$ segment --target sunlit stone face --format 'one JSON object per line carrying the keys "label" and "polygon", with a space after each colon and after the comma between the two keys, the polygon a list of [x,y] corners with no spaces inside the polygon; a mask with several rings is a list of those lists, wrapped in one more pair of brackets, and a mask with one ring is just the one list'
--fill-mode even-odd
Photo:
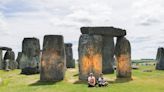
{"label": "sunlit stone face", "polygon": [[45,35],[44,41],[43,50],[41,62],[41,73],[40,77],[41,81],[56,81],[63,80],[65,72],[66,65],[65,64],[65,55],[64,46],[63,37],[59,35],[47,35],[46,37]]}

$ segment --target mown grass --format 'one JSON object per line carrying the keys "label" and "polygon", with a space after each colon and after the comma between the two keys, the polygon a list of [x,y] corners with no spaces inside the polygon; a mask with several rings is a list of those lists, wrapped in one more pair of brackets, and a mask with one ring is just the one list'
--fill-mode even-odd
{"label": "mown grass", "polygon": [[[86,83],[78,81],[78,70],[76,69],[67,69],[66,76],[65,74],[65,79],[62,81],[54,83],[55,82],[39,82],[39,74],[33,75],[20,75],[20,70],[15,70],[7,72],[5,71],[0,70],[0,77],[3,81],[1,85],[0,83],[0,92],[164,92],[164,71],[160,71],[154,70],[154,67],[155,66],[143,66],[138,70],[133,70],[133,80],[129,81],[125,80],[116,80],[115,74],[108,74],[103,76],[108,80],[109,80],[110,84],[108,87],[99,88],[99,87],[92,88],[88,88]],[[149,69],[153,70],[152,72],[143,72],[143,70],[148,70],[146,69],[151,70]]]}

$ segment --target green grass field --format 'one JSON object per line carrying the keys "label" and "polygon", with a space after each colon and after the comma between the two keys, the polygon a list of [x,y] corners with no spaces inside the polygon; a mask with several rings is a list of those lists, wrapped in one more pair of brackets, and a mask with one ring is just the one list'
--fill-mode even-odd
{"label": "green grass field", "polygon": [[[78,81],[78,75],[77,77],[78,71],[77,69],[67,69],[66,75],[64,80],[56,83],[51,82],[45,83],[39,82],[39,74],[33,75],[27,75],[29,76],[24,75],[20,75],[20,70],[9,71],[9,72],[4,71],[0,70],[0,77],[3,81],[0,85],[0,92],[164,92],[164,71],[158,71],[154,70],[154,66],[143,66],[145,67],[140,67],[140,69],[138,70],[133,70],[133,79],[132,81],[120,80],[114,80],[116,79],[115,74],[112,74],[104,75],[105,79],[107,79],[110,83],[111,84],[107,87],[100,88],[98,87],[92,88],[88,88],[86,83]],[[144,72],[142,71],[147,69],[151,69],[154,71],[152,72]]]}

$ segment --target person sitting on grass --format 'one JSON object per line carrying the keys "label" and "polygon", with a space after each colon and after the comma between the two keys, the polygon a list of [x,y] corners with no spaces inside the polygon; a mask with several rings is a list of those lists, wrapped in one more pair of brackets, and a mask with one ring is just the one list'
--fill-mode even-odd
{"label": "person sitting on grass", "polygon": [[108,84],[108,82],[104,80],[103,75],[104,74],[100,74],[100,77],[98,79],[98,83],[99,87],[107,86]]}
{"label": "person sitting on grass", "polygon": [[94,76],[93,77],[93,73],[90,73],[88,79],[88,87],[95,87],[96,83],[96,80]]}

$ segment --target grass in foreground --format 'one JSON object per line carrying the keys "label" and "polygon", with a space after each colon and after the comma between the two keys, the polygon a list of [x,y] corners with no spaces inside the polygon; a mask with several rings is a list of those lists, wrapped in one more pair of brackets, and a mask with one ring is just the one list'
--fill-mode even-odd
{"label": "grass in foreground", "polygon": [[[4,71],[0,70],[0,77],[3,81],[1,85],[0,83],[0,92],[164,92],[164,71],[158,71],[154,70],[154,66],[143,66],[145,67],[140,67],[140,69],[138,70],[133,70],[133,79],[132,81],[120,80],[115,80],[115,74],[110,74],[104,75],[105,79],[109,80],[110,81],[110,85],[107,87],[100,88],[98,87],[92,88],[88,88],[86,83],[78,81],[78,70],[76,69],[67,69],[66,75],[64,80],[56,83],[52,82],[48,82],[44,83],[43,82],[39,82],[39,74],[35,75],[20,75],[20,70],[9,71],[9,72]],[[142,71],[147,69],[151,69],[154,71],[152,72],[144,72]]]}

